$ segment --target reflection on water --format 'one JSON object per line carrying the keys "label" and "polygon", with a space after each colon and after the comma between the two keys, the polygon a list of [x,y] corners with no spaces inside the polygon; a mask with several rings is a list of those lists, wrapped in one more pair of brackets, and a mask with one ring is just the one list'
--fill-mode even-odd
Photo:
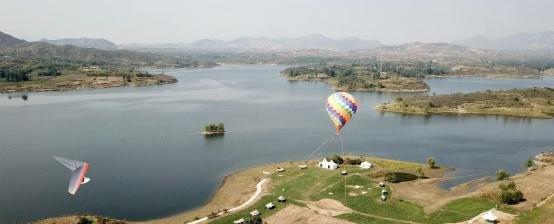
{"label": "reflection on water", "polygon": [[8,94],[7,97],[9,100],[16,99],[22,99],[23,101],[27,101],[28,99],[28,95],[26,94]]}
{"label": "reflection on water", "polygon": [[[306,159],[334,130],[325,111],[325,100],[332,91],[326,84],[319,82],[290,82],[280,76],[281,66],[227,66],[218,68],[201,70],[165,70],[180,80],[176,84],[135,88],[127,87],[108,89],[62,92],[29,93],[29,100],[9,100],[7,95],[0,98],[0,223],[24,222],[44,217],[83,212],[134,220],[156,218],[200,206],[211,196],[225,175],[232,171],[267,162]],[[354,96],[359,102],[359,111],[342,131],[347,153],[423,162],[429,157],[456,169],[446,187],[494,173],[501,168],[513,173],[522,170],[525,159],[539,152],[554,147],[552,135],[553,120],[521,118],[498,116],[460,115],[419,116],[377,112],[373,109],[377,104],[396,98],[400,94],[355,92]],[[554,87],[554,80],[493,80],[485,78],[450,79],[427,79],[434,93],[447,93],[541,85]],[[67,197],[67,170],[51,158],[51,154],[89,162],[91,166],[89,173],[93,181],[82,187],[76,197]],[[227,130],[226,136],[207,138],[200,134],[204,126],[216,120],[223,122]],[[339,151],[338,143],[333,141],[318,152],[319,157]]]}

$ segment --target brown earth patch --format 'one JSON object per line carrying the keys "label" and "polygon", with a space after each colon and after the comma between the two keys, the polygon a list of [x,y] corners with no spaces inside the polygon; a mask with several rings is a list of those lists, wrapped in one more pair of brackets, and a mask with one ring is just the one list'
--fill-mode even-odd
{"label": "brown earth patch", "polygon": [[347,221],[336,218],[326,215],[317,213],[317,212],[308,208],[298,206],[294,205],[288,205],[288,206],[271,216],[264,220],[269,224],[352,224],[352,222]]}

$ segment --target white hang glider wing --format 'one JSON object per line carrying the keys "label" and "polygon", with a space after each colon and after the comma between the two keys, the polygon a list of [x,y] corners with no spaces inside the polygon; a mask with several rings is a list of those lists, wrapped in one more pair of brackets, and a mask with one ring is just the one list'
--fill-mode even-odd
{"label": "white hang glider wing", "polygon": [[81,184],[84,184],[90,181],[90,178],[85,177],[85,175],[89,168],[89,164],[85,162],[82,162],[68,159],[54,156],[52,157],[61,163],[72,171],[72,174],[69,183],[68,193],[72,195],[75,195]]}

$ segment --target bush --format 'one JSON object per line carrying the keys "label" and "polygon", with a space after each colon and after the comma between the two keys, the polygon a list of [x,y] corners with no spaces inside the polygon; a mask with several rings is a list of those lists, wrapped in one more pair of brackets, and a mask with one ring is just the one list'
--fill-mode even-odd
{"label": "bush", "polygon": [[325,158],[328,160],[331,160],[337,164],[343,164],[344,161],[343,158],[336,154],[335,154],[330,157]]}
{"label": "bush", "polygon": [[92,224],[94,222],[93,218],[86,216],[81,216],[79,219],[78,224]]}
{"label": "bush", "polygon": [[263,224],[263,221],[261,217],[260,216],[256,216],[254,217],[253,217],[249,219],[245,220],[245,224]]}
{"label": "bush", "polygon": [[362,159],[358,158],[354,159],[348,158],[346,158],[344,162],[345,164],[352,165],[360,165],[362,163]]}
{"label": "bush", "polygon": [[518,203],[523,200],[523,194],[519,189],[518,191],[517,187],[513,181],[512,181],[506,185],[503,184],[499,185],[500,191],[500,196],[501,202],[508,204],[514,204]]}
{"label": "bush", "polygon": [[525,166],[528,168],[531,167],[535,165],[533,160],[534,159],[530,158],[525,162]]}
{"label": "bush", "polygon": [[387,181],[391,183],[397,183],[407,181],[417,180],[415,179],[419,178],[415,175],[410,173],[396,172],[390,172],[385,175],[385,181]]}
{"label": "bush", "polygon": [[416,174],[418,177],[419,178],[424,178],[425,176],[425,175],[421,167],[418,167],[416,170]]}
{"label": "bush", "polygon": [[497,181],[508,180],[510,176],[510,175],[507,171],[503,170],[500,170],[496,172]]}
{"label": "bush", "polygon": [[427,163],[429,168],[434,169],[438,167],[436,167],[436,163],[434,159],[434,158],[431,157],[427,159]]}

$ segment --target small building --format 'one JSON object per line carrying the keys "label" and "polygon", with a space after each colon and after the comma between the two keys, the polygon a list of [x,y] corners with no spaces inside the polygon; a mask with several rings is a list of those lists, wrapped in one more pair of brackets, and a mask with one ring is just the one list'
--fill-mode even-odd
{"label": "small building", "polygon": [[307,165],[299,165],[297,166],[301,169],[306,169],[307,167]]}
{"label": "small building", "polygon": [[333,170],[338,168],[338,166],[335,162],[331,160],[329,161],[325,158],[320,162],[319,163],[319,167],[327,169]]}
{"label": "small building", "polygon": [[383,195],[387,195],[388,193],[386,189],[382,189],[381,194]]}
{"label": "small building", "polygon": [[381,201],[386,201],[387,197],[385,195],[381,195],[380,197]]}
{"label": "small building", "polygon": [[385,186],[384,182],[379,182],[379,186],[381,187],[385,187]]}
{"label": "small building", "polygon": [[245,222],[244,218],[239,219],[232,222],[235,224],[241,224],[245,223]]}
{"label": "small building", "polygon": [[492,215],[492,210],[490,210],[481,217],[487,222],[490,223],[496,223],[498,218],[493,214]]}
{"label": "small building", "polygon": [[283,168],[279,167],[275,170],[278,172],[283,172],[286,170]]}
{"label": "small building", "polygon": [[286,202],[286,198],[285,197],[281,195],[281,196],[278,197],[278,202]]}
{"label": "small building", "polygon": [[275,205],[271,202],[265,205],[266,209],[271,209],[275,208]]}
{"label": "small building", "polygon": [[343,170],[342,172],[341,170],[341,175],[346,175],[349,173],[345,170]]}
{"label": "small building", "polygon": [[369,162],[365,161],[363,162],[358,166],[362,169],[368,169],[372,168],[372,164]]}
{"label": "small building", "polygon": [[260,214],[261,213],[257,210],[255,210],[251,212],[250,213],[252,217],[259,216]]}

